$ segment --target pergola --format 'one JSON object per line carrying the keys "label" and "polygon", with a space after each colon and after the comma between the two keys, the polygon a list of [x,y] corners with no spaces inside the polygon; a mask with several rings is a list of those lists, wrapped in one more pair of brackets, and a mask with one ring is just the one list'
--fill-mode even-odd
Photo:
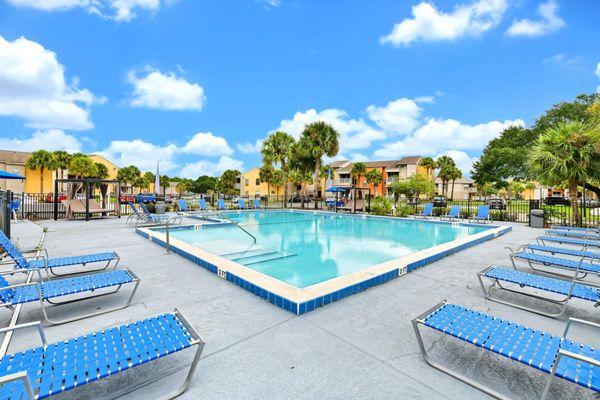
{"label": "pergola", "polygon": [[[114,211],[116,215],[120,218],[120,206],[121,188],[119,180],[112,180],[88,178],[83,178],[79,179],[56,179],[54,186],[54,197],[53,202],[54,220],[58,219],[59,188],[59,184],[67,184],[68,188],[69,188],[68,195],[69,200],[71,200],[79,189],[77,188],[71,192],[73,185],[81,185],[85,195],[85,199],[84,203],[85,207],[85,220],[89,221],[92,214],[97,213],[105,214],[105,213]],[[116,191],[115,206],[114,210],[95,210],[90,208],[90,197],[92,197],[92,188],[97,185],[101,187],[104,185],[112,185],[110,184],[116,185]]]}
{"label": "pergola", "polygon": [[[367,207],[370,211],[370,195],[371,191],[370,188],[362,188],[353,186],[349,187],[339,186],[332,186],[324,191],[330,193],[335,193],[335,199],[334,206],[336,214],[338,211],[339,193],[344,193],[352,196],[352,213],[356,213],[357,198],[356,194],[358,190],[362,193],[367,192],[366,198],[367,198]],[[366,211],[365,207],[363,205],[363,211]]]}

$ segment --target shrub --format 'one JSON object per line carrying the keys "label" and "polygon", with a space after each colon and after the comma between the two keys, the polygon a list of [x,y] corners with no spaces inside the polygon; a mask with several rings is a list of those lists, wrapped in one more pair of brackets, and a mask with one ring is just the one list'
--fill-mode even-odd
{"label": "shrub", "polygon": [[415,207],[404,204],[399,204],[398,206],[397,204],[395,215],[399,217],[406,217],[410,215],[414,214],[414,208]]}
{"label": "shrub", "polygon": [[391,214],[392,210],[392,202],[388,198],[384,197],[377,197],[372,200],[371,207],[371,212],[376,215],[387,215]]}

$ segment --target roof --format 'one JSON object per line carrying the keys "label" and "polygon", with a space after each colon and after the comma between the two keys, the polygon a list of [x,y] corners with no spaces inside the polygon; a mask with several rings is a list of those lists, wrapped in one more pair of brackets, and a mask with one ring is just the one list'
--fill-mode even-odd
{"label": "roof", "polygon": [[334,161],[329,164],[332,168],[339,168],[344,166],[349,163],[351,162],[347,160],[336,160],[338,161]]}
{"label": "roof", "polygon": [[[464,176],[454,182],[457,184],[473,184],[475,183],[473,179],[472,179],[468,177]],[[435,183],[440,184],[442,183],[441,179],[436,177],[435,182]]]}
{"label": "roof", "polygon": [[27,159],[31,153],[27,152],[14,151],[8,150],[0,150],[0,162],[9,164],[13,164],[24,165]]}
{"label": "roof", "polygon": [[[417,164],[422,157],[420,156],[408,156],[400,159],[392,160],[373,161],[369,161],[361,162],[368,168],[392,168],[396,167],[400,165]],[[343,172],[351,170],[354,163],[350,163],[339,170]]]}

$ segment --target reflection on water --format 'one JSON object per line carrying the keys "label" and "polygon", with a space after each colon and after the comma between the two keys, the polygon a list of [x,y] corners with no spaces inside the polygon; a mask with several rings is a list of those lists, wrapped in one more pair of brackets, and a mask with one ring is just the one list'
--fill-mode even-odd
{"label": "reflection on water", "polygon": [[[382,219],[371,218],[367,219],[346,216],[282,211],[261,212],[228,212],[223,215],[241,225],[257,238],[257,246],[253,257],[242,258],[235,261],[297,287],[305,287],[406,255],[484,230],[489,227],[454,226],[447,224],[424,223],[419,221]],[[176,230],[171,232],[172,236],[216,254],[240,257],[238,253],[253,247],[252,239],[238,228],[229,226],[215,228],[191,230]],[[260,252],[269,254],[262,256]]]}

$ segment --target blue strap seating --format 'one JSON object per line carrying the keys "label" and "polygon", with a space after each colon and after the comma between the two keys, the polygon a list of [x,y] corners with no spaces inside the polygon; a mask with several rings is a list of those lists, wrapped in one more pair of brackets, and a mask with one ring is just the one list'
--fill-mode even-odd
{"label": "blue strap seating", "polygon": [[479,205],[477,209],[477,213],[474,217],[469,219],[469,221],[478,222],[490,222],[491,218],[489,210],[489,205]]}
{"label": "blue strap seating", "polygon": [[[515,258],[521,259],[527,261],[529,265],[532,269],[537,270],[532,264],[532,262],[542,264],[547,267],[554,267],[574,271],[580,270],[578,271],[584,274],[590,273],[593,274],[600,275],[600,264],[595,264],[579,260],[562,258],[541,254],[523,251],[519,251],[517,252],[511,253],[511,259],[516,270],[514,262]],[[549,270],[544,272],[550,272]]]}
{"label": "blue strap seating", "polygon": [[165,215],[157,214],[153,214],[148,211],[148,209],[144,203],[139,203],[142,209],[143,215],[141,218],[136,221],[136,226],[142,224],[159,225],[168,224],[166,223],[172,224],[181,223],[183,217],[174,215],[172,216],[164,214]]}
{"label": "blue strap seating", "polygon": [[596,233],[600,234],[600,227],[582,227],[568,226],[558,225],[555,225],[551,226],[552,231],[553,230],[561,230],[559,229],[572,231],[589,232]]}
{"label": "blue strap seating", "polygon": [[[54,279],[47,281],[32,282],[12,285],[2,276],[0,276],[0,307],[7,307],[12,309],[15,305],[33,302],[39,302],[45,322],[52,324],[61,324],[122,309],[130,305],[140,281],[131,270],[116,270],[77,276],[69,278]],[[70,303],[114,293],[120,290],[122,286],[128,284],[135,284],[128,300],[125,305],[121,305],[110,308],[102,308],[93,312],[64,319],[58,319],[50,318],[47,313],[45,302],[55,305]],[[62,303],[55,301],[60,298],[86,292],[92,293],[86,297],[74,299],[71,297]],[[117,287],[109,293],[97,292],[102,289]]]}
{"label": "blue strap seating", "polygon": [[559,254],[583,258],[596,259],[600,260],[600,252],[594,252],[563,247],[547,246],[536,244],[528,244],[523,247],[532,251],[539,251],[553,254]]}
{"label": "blue strap seating", "polygon": [[218,209],[221,210],[225,210],[227,209],[226,206],[224,199],[218,199]]}
{"label": "blue strap seating", "polygon": [[246,209],[245,200],[241,198],[239,199],[238,200],[238,208],[241,209]]}
{"label": "blue strap seating", "polygon": [[550,229],[546,231],[547,235],[554,236],[563,236],[577,238],[592,240],[600,240],[600,234],[596,233],[571,230],[561,229]]}
{"label": "blue strap seating", "polygon": [[546,398],[553,379],[556,376],[577,384],[594,392],[600,392],[600,351],[590,346],[567,339],[568,330],[573,323],[582,323],[600,329],[600,325],[585,321],[570,319],[563,337],[557,336],[516,323],[456,305],[442,302],[412,321],[422,355],[430,365],[496,398],[507,398],[497,392],[453,371],[430,359],[427,354],[419,329],[420,324],[463,341],[550,374],[541,397]]}
{"label": "blue strap seating", "polygon": [[255,209],[260,209],[261,207],[261,203],[260,199],[253,199],[253,204]]}
{"label": "blue strap seating", "polygon": [[565,237],[543,236],[537,237],[537,241],[543,244],[546,242],[549,242],[561,244],[566,244],[584,247],[584,248],[591,247],[596,247],[600,248],[600,241],[590,241],[581,239],[569,238]]}
{"label": "blue strap seating", "polygon": [[38,258],[30,260],[16,247],[2,231],[0,231],[0,246],[7,255],[13,260],[15,269],[31,270],[38,269],[45,269],[46,271],[58,276],[63,275],[68,275],[68,273],[58,273],[53,270],[59,268],[91,264],[102,262],[106,262],[105,266],[94,269],[86,269],[86,272],[105,270],[114,260],[113,269],[117,267],[120,259],[119,255],[115,252],[107,252],[88,254],[84,255],[53,258],[49,258],[46,250],[44,250],[46,257]]}
{"label": "blue strap seating", "polygon": [[423,211],[420,212],[414,215],[415,219],[417,217],[421,217],[425,218],[429,217],[433,217],[433,205],[432,203],[428,203],[424,205]]}
{"label": "blue strap seating", "polygon": [[[478,278],[486,299],[494,301],[511,306],[551,317],[556,317],[561,315],[565,312],[568,301],[572,298],[576,298],[587,301],[593,302],[596,306],[600,305],[600,288],[576,282],[574,279],[570,281],[528,273],[512,269],[504,268],[496,266],[491,266],[478,273]],[[536,309],[495,297],[491,291],[492,287],[497,287],[503,290],[535,298],[546,302],[555,304],[560,306],[559,311],[554,313]],[[529,288],[548,293],[550,295],[545,296],[520,290],[524,288]],[[486,278],[492,281],[492,285],[489,289],[485,285],[482,278]],[[560,299],[556,299],[557,295],[561,295]],[[511,288],[507,284],[514,284]]]}
{"label": "blue strap seating", "polygon": [[[132,368],[166,357],[197,345],[196,355],[184,382],[180,388],[166,396],[170,399],[176,397],[186,390],[194,374],[204,343],[197,333],[177,310],[175,312],[150,318],[47,345],[42,327],[38,325],[43,346],[4,356],[0,361],[0,399],[44,399],[125,371]],[[18,325],[12,328],[3,328],[0,332],[28,327]]]}

